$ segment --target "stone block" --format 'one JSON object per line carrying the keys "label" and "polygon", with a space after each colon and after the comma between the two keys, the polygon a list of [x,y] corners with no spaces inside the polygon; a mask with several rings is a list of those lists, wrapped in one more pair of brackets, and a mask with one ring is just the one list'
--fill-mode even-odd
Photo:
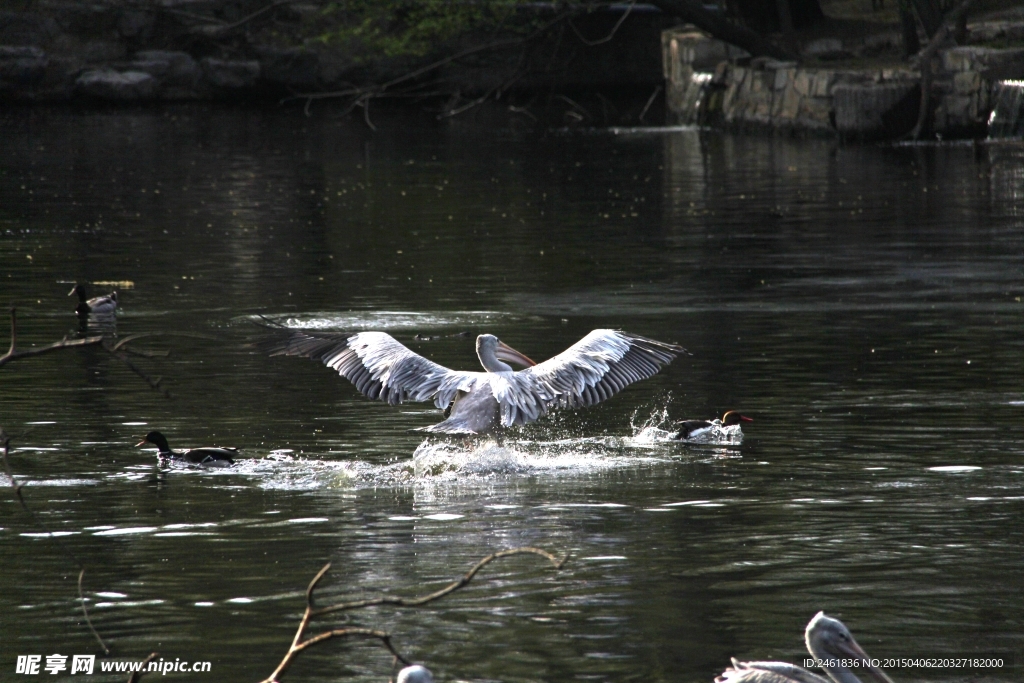
{"label": "stone block", "polygon": [[781,99],[782,104],[779,115],[783,119],[795,121],[800,111],[800,105],[803,98],[793,87],[786,89]]}
{"label": "stone block", "polygon": [[916,84],[891,82],[872,84],[853,84],[843,83],[836,85],[833,95],[836,128],[841,135],[860,138],[893,137],[900,135],[904,126],[911,127],[916,114],[919,90]]}
{"label": "stone block", "polygon": [[808,57],[823,58],[821,57],[844,52],[844,47],[842,41],[837,38],[821,38],[812,41],[803,46],[801,52],[803,56]]}
{"label": "stone block", "polygon": [[942,69],[952,72],[959,72],[972,70],[975,65],[975,56],[978,48],[970,47],[956,47],[941,52],[941,61]]}
{"label": "stone block", "polygon": [[1000,75],[996,78],[992,78],[986,72],[986,78],[993,80],[1006,79],[1014,77],[1024,77],[1024,48],[998,49],[972,46],[950,48],[941,52],[940,61],[942,69],[951,72],[977,71],[982,72],[993,71],[1006,72],[1006,75]]}
{"label": "stone block", "polygon": [[205,81],[210,85],[217,88],[236,90],[254,87],[260,76],[260,62],[253,60],[221,60],[210,58],[204,58],[201,62],[202,70]]}
{"label": "stone block", "polygon": [[687,30],[682,31],[674,30],[667,32],[670,36],[669,46],[675,45],[675,54],[669,54],[670,58],[688,64],[698,71],[712,71],[720,62],[750,56],[745,51],[721,41],[707,36],[699,31]]}
{"label": "stone block", "polygon": [[975,98],[971,97],[954,95],[943,98],[941,106],[945,113],[946,125],[957,127],[964,126],[969,126],[977,122],[977,113],[975,105]]}
{"label": "stone block", "polygon": [[797,71],[793,81],[793,88],[799,95],[804,96],[810,95],[812,84],[812,79],[810,73],[805,70],[801,69]]}
{"label": "stone block", "polygon": [[982,81],[981,74],[976,71],[968,71],[956,73],[953,78],[954,90],[957,94],[964,95],[972,95],[976,93],[981,89]]}
{"label": "stone block", "polygon": [[712,82],[717,85],[720,84],[725,83],[730,73],[729,63],[725,62],[720,62],[716,67],[713,75]]}
{"label": "stone block", "polygon": [[809,94],[813,97],[827,97],[831,94],[830,89],[834,76],[834,72],[827,70],[820,70],[813,74],[812,88]]}
{"label": "stone block", "polygon": [[810,98],[803,98],[800,103],[798,119],[804,125],[812,125],[812,127],[819,128],[823,126],[831,127],[831,116],[832,110],[827,101],[822,99]]}
{"label": "stone block", "polygon": [[775,71],[773,86],[773,89],[777,90],[781,90],[785,89],[790,79],[791,73],[791,69],[780,69]]}
{"label": "stone block", "polygon": [[113,101],[135,101],[152,99],[156,96],[158,83],[154,77],[147,73],[136,71],[117,72],[111,69],[97,69],[84,72],[75,82],[75,90],[78,95],[97,99]]}
{"label": "stone block", "polygon": [[895,32],[874,34],[865,37],[862,44],[854,52],[859,56],[875,56],[885,53],[901,53],[903,48],[902,39],[899,33]]}

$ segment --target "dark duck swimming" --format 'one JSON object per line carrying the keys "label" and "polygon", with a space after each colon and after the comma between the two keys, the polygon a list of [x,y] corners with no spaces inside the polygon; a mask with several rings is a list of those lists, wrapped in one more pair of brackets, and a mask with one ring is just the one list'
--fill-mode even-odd
{"label": "dark duck swimming", "polygon": [[721,419],[707,420],[686,420],[678,423],[679,431],[673,438],[679,440],[691,440],[713,435],[715,430],[738,425],[742,422],[753,422],[752,418],[742,415],[737,411],[727,411]]}
{"label": "dark duck swimming", "polygon": [[181,463],[206,467],[229,467],[235,463],[234,458],[238,456],[238,448],[216,447],[202,447],[177,451],[171,449],[165,436],[158,431],[151,431],[136,447],[140,447],[148,443],[156,446],[159,450],[159,458]]}
{"label": "dark duck swimming", "polygon": [[100,296],[88,299],[85,286],[81,284],[75,284],[68,296],[77,294],[79,300],[75,310],[79,316],[113,317],[118,305],[118,300],[116,291],[112,292],[108,295]]}

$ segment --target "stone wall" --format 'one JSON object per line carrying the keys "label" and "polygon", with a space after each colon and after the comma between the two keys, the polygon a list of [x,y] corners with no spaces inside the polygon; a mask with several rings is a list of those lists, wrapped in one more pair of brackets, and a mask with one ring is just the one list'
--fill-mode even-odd
{"label": "stone wall", "polygon": [[[341,28],[343,12],[323,12],[323,3],[295,2],[269,3],[265,0],[169,0],[138,2],[126,0],[36,0],[6,4],[0,0],[0,102],[56,102],[80,99],[122,102],[224,98],[280,98],[288,95],[352,89],[352,84],[384,83],[411,73],[436,57],[383,56],[351,41],[322,40]],[[496,50],[481,58],[452,61],[423,77],[443,80],[446,94],[471,96],[514,89],[530,91],[639,89],[648,92],[661,85],[661,60],[657,39],[672,19],[650,7],[613,6],[587,13],[574,21],[575,32],[550,31],[527,51]],[[537,2],[531,9],[545,22],[556,9]]]}
{"label": "stone wall", "polygon": [[952,48],[941,53],[932,66],[940,75],[936,82],[938,101],[934,113],[934,128],[947,136],[984,134],[993,106],[993,90],[996,82],[1024,77],[1024,48],[1010,49],[996,49],[968,46]]}
{"label": "stone wall", "polygon": [[[709,125],[732,129],[837,136],[847,139],[897,139],[910,131],[916,121],[920,99],[920,73],[907,67],[883,68],[827,68],[761,58],[750,59],[734,53],[725,44],[691,29],[673,29],[662,34],[669,116],[679,123]],[[944,51],[935,59],[934,106],[930,130],[943,137],[983,134],[991,109],[991,91],[995,81],[1024,75],[1024,50],[998,50],[976,47],[959,47]]]}
{"label": "stone wall", "polygon": [[[29,5],[33,11],[0,11],[0,101],[47,102],[83,99],[125,102],[159,100],[180,100],[236,97],[241,93],[272,96],[316,88],[328,75],[323,57],[311,49],[249,44],[245,50],[225,50],[195,30],[190,12],[210,11],[215,3],[190,0],[135,6],[125,3],[89,3],[72,0],[39,0]],[[301,14],[294,15],[295,22],[301,22]],[[242,2],[240,11],[251,9]],[[188,52],[177,45],[191,46]],[[221,21],[211,15],[209,21]],[[222,52],[232,53],[224,59]]]}

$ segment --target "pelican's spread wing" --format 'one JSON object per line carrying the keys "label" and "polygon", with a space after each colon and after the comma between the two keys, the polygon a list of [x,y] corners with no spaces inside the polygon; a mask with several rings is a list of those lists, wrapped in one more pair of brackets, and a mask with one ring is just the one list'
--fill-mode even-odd
{"label": "pelican's spread wing", "polygon": [[424,401],[432,399],[437,407],[444,408],[450,404],[460,390],[467,390],[482,373],[452,371],[417,354],[384,332],[362,332],[353,334],[324,337],[296,331],[288,340],[271,349],[271,355],[301,356],[321,361],[354,384],[361,393],[372,399],[380,399],[393,405],[408,401]]}
{"label": "pelican's spread wing", "polygon": [[551,409],[590,406],[610,398],[630,384],[651,377],[686,349],[679,346],[615,330],[599,329],[593,331],[565,351],[537,365],[513,374],[505,387],[492,380],[495,396],[501,406],[503,426],[533,421]]}

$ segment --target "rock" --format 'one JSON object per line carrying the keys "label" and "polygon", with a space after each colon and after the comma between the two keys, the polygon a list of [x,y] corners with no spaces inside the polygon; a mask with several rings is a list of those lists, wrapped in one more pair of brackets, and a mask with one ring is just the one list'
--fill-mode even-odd
{"label": "rock", "polygon": [[150,74],[138,71],[117,72],[111,69],[98,69],[84,72],[75,82],[76,94],[97,99],[113,101],[135,101],[153,99],[156,95],[158,83],[156,79]]}
{"label": "rock", "polygon": [[234,90],[252,88],[260,78],[260,65],[258,61],[246,60],[221,60],[210,58],[204,58],[201,62],[202,70],[205,81],[213,87]]}
{"label": "rock", "polygon": [[144,71],[160,79],[163,85],[187,88],[194,88],[202,76],[202,71],[197,63],[188,53],[177,51],[170,51],[148,50],[135,53],[135,61],[131,65],[132,70]]}
{"label": "rock", "polygon": [[676,55],[679,60],[688,64],[698,71],[711,71],[721,62],[749,56],[746,51],[719,40],[707,36],[697,31],[689,31],[672,35],[671,39],[675,44]]}
{"label": "rock", "polygon": [[903,49],[902,38],[899,33],[893,32],[891,33],[873,34],[865,37],[861,46],[853,51],[859,56],[863,57],[876,56],[885,53],[901,54]]}
{"label": "rock", "polygon": [[955,92],[961,95],[971,95],[977,92],[981,86],[981,74],[976,71],[968,71],[955,74],[953,80],[954,88]]}
{"label": "rock", "polygon": [[974,43],[999,41],[1014,42],[1024,40],[1024,24],[1019,21],[1000,21],[985,21],[973,23],[968,26],[968,43]]}
{"label": "rock", "polygon": [[45,74],[48,60],[44,51],[37,47],[22,47],[0,46],[0,84],[16,87],[30,86],[42,80]]}
{"label": "rock", "polygon": [[842,136],[863,139],[899,137],[911,129],[916,121],[920,92],[919,85],[911,82],[890,82],[859,84],[840,83],[835,86],[833,93],[836,129]]}
{"label": "rock", "polygon": [[821,38],[812,41],[803,46],[802,53],[803,57],[812,57],[821,60],[832,60],[848,58],[852,56],[852,53],[845,49],[841,40],[837,38]]}
{"label": "rock", "polygon": [[319,56],[315,53],[300,48],[282,49],[263,47],[256,50],[260,64],[260,72],[263,79],[269,83],[297,90],[309,90],[317,88],[320,82],[320,69]]}

